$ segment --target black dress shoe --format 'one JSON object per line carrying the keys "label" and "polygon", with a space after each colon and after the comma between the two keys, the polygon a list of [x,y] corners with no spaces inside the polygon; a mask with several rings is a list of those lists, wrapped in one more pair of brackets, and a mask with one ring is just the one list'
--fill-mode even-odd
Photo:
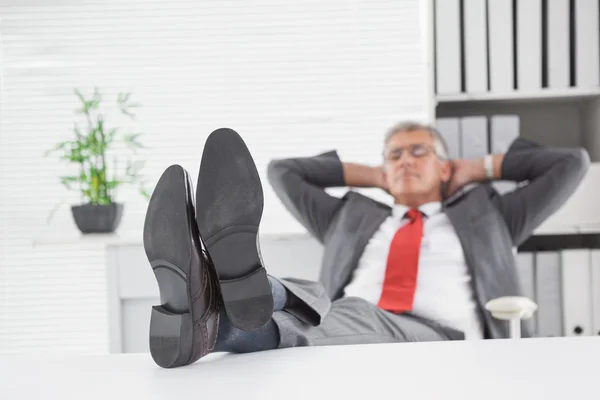
{"label": "black dress shoe", "polygon": [[224,128],[211,132],[205,144],[196,189],[196,219],[198,228],[218,277],[224,306],[228,317],[234,325],[243,330],[251,330],[259,328],[269,321],[273,313],[273,298],[266,271],[263,265],[258,240],[258,232],[263,210],[263,192],[259,175],[252,157],[246,145],[238,133],[233,130]]}
{"label": "black dress shoe", "polygon": [[150,327],[150,352],[155,362],[161,367],[170,368],[191,364],[212,351],[215,345],[219,322],[220,297],[216,275],[210,261],[202,250],[197,228],[192,195],[191,183],[188,173],[180,166],[174,165],[166,169],[159,180],[150,200],[145,220],[143,238],[145,251],[159,286],[161,305],[152,307]]}

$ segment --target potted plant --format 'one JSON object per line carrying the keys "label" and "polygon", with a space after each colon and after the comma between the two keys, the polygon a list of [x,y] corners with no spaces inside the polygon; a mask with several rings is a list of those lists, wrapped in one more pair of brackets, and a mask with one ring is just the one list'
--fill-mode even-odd
{"label": "potted plant", "polygon": [[[79,192],[82,202],[71,206],[72,215],[79,230],[83,233],[107,233],[114,232],[120,224],[123,211],[123,204],[115,201],[116,190],[123,185],[132,184],[137,186],[142,196],[149,197],[140,173],[144,162],[133,162],[129,156],[126,163],[119,162],[119,158],[114,156],[109,160],[110,150],[120,143],[125,145],[125,149],[135,154],[136,150],[143,147],[139,140],[140,133],[121,133],[118,127],[107,127],[105,115],[99,112],[102,97],[96,87],[91,98],[87,100],[77,88],[74,92],[82,105],[75,112],[82,117],[83,123],[75,123],[73,129],[74,137],[70,140],[62,141],[45,154],[61,153],[60,159],[75,165],[76,169],[73,174],[60,177],[60,182],[69,190]],[[131,109],[140,106],[130,102],[130,93],[120,93],[116,100],[117,107],[121,114],[132,120],[136,118]]]}

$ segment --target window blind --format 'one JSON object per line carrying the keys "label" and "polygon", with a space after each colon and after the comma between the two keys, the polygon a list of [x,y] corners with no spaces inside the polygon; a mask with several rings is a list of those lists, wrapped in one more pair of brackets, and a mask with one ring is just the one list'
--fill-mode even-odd
{"label": "window blind", "polygon": [[[384,130],[402,118],[427,119],[431,108],[427,29],[422,23],[426,3],[415,0],[392,1],[300,0],[285,1],[263,0],[249,2],[228,0],[0,0],[0,32],[2,80],[0,148],[1,234],[0,352],[54,351],[107,352],[108,342],[104,248],[101,242],[66,240],[77,232],[68,207],[81,201],[76,193],[67,192],[59,183],[59,175],[72,173],[73,167],[43,153],[60,141],[72,137],[78,102],[72,91],[77,87],[88,97],[97,86],[107,106],[113,106],[118,92],[131,92],[133,100],[140,103],[135,124],[129,128],[143,133],[139,140],[147,147],[136,156],[145,161],[144,174],[151,188],[167,165],[177,163],[188,169],[195,183],[204,141],[212,130],[227,126],[240,132],[255,158],[265,190],[265,211],[260,232],[279,233],[302,231],[271,191],[266,179],[266,165],[273,158],[311,155],[337,148],[343,159],[374,164],[379,163]],[[117,200],[126,204],[119,233],[140,237],[147,202],[131,187],[119,191]],[[114,112],[107,113],[107,125],[120,126],[125,121]],[[43,236],[58,240],[32,247],[32,242]],[[63,201],[50,222],[46,221],[51,210]],[[125,150],[119,147],[112,155],[126,156]]]}

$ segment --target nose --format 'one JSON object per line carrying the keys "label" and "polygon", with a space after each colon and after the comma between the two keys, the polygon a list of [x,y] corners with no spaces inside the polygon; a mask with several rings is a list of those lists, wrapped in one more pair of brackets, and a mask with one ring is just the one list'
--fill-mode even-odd
{"label": "nose", "polygon": [[393,169],[396,173],[403,171],[404,172],[411,171],[415,169],[415,162],[414,157],[408,154],[404,154],[399,158],[398,158],[394,164]]}
{"label": "nose", "polygon": [[408,151],[404,151],[401,155],[398,160],[398,163],[401,165],[409,164],[413,164],[415,160],[415,156],[414,158]]}

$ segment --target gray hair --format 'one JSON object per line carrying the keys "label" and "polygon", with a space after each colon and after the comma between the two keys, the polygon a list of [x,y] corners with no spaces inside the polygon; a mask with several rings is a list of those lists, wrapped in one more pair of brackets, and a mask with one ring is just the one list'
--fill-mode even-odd
{"label": "gray hair", "polygon": [[432,137],[434,144],[434,151],[438,158],[444,160],[448,160],[448,150],[446,142],[438,130],[433,126],[411,121],[404,121],[395,125],[387,131],[384,141],[384,145],[386,147],[392,137],[399,133],[405,133],[417,131],[427,131]]}

